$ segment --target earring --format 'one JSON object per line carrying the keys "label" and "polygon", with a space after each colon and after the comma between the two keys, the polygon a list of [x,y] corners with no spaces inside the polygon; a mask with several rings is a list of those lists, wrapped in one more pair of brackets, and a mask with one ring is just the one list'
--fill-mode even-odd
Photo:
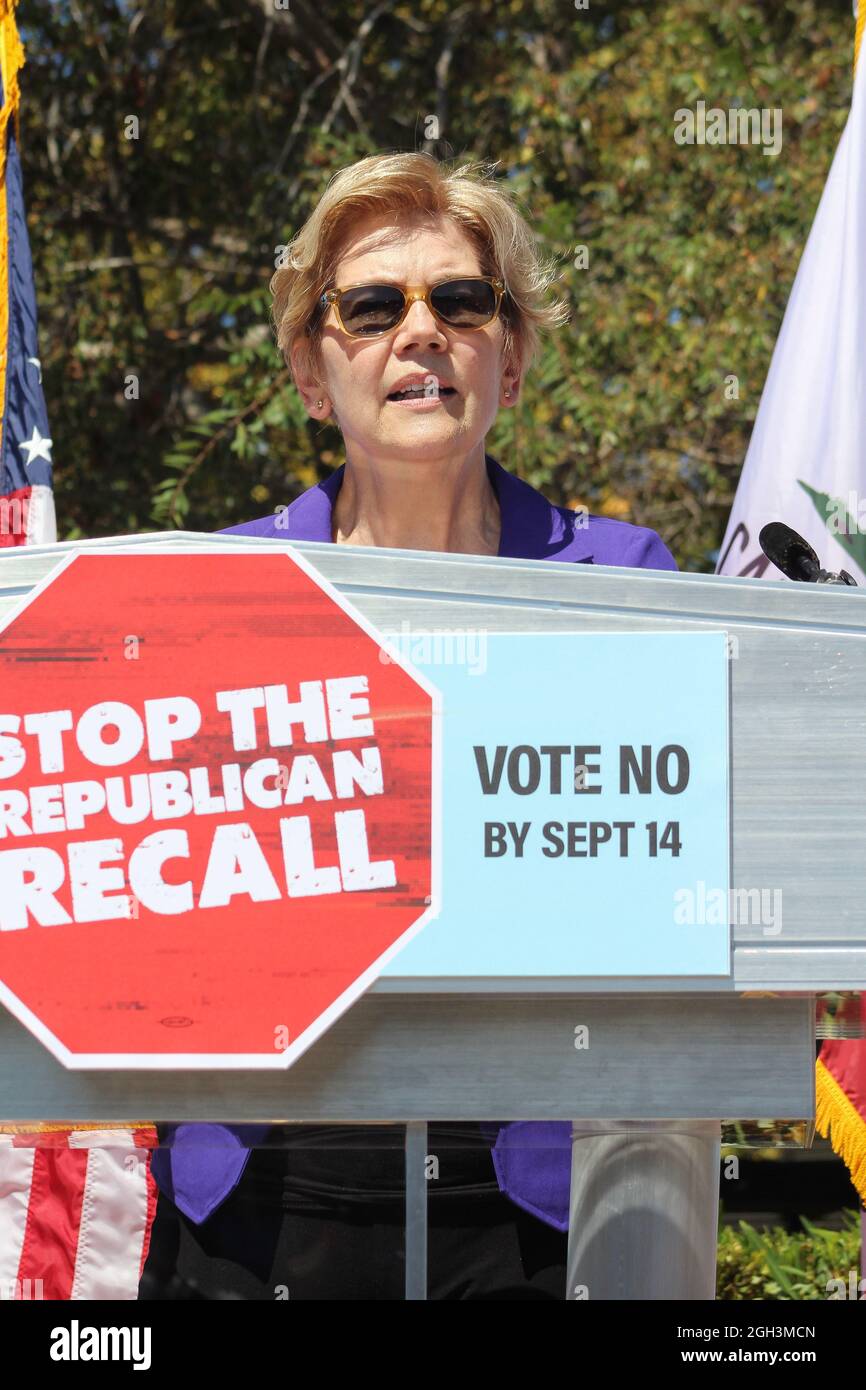
{"label": "earring", "polygon": [[317,408],[321,408],[323,405],[323,400],[319,399],[316,404],[317,404]]}

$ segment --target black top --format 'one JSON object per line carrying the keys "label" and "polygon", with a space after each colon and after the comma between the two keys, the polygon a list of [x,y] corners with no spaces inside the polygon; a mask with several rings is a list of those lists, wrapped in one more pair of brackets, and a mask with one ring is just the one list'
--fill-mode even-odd
{"label": "black top", "polygon": [[[257,1170],[257,1200],[290,1211],[334,1215],[336,1207],[356,1208],[367,1204],[405,1205],[405,1125],[333,1125],[289,1124],[276,1126],[269,1132],[267,1148],[280,1150],[283,1158]],[[475,1122],[429,1123],[426,1166],[428,1200],[437,1202],[496,1194],[499,1190],[491,1155],[491,1144]]]}

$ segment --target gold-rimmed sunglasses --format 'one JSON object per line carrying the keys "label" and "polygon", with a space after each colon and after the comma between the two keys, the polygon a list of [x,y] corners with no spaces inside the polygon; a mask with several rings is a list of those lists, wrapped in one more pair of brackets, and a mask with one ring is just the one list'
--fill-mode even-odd
{"label": "gold-rimmed sunglasses", "polygon": [[424,300],[436,318],[450,327],[465,330],[482,328],[497,318],[505,290],[505,283],[500,278],[479,276],[450,279],[427,288],[370,283],[328,289],[319,298],[316,314],[307,331],[311,332],[327,311],[328,305],[333,305],[338,325],[348,336],[359,338],[382,336],[400,326],[414,301]]}

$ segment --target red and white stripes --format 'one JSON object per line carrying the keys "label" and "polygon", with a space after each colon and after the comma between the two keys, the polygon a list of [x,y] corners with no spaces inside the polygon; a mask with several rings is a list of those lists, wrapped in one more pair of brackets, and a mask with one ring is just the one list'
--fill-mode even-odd
{"label": "red and white stripes", "polygon": [[126,1128],[8,1127],[0,1135],[0,1299],[38,1298],[64,1300],[136,1299],[156,1208],[157,1188],[150,1170],[151,1151],[158,1141],[153,1125]]}

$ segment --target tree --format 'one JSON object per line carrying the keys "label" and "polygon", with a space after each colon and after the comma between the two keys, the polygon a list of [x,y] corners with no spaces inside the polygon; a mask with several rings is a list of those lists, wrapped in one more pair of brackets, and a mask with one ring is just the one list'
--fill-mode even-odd
{"label": "tree", "polygon": [[[547,344],[518,409],[500,413],[488,449],[552,499],[654,526],[686,569],[712,569],[791,283],[850,102],[852,31],[849,1],[779,0],[708,8],[703,0],[570,7],[561,0],[410,0],[285,0],[30,0],[18,20],[28,59],[22,74],[21,145],[40,317],[41,356],[54,448],[59,535],[64,539],[182,526],[207,532],[282,506],[342,460],[339,434],[308,420],[275,347],[267,319],[276,248],[291,240],[334,171],[373,151],[424,148],[440,156],[492,160],[520,199],[574,309],[569,323]],[[782,109],[784,139],[776,158],[757,145],[677,145],[675,112],[706,106]]]}

